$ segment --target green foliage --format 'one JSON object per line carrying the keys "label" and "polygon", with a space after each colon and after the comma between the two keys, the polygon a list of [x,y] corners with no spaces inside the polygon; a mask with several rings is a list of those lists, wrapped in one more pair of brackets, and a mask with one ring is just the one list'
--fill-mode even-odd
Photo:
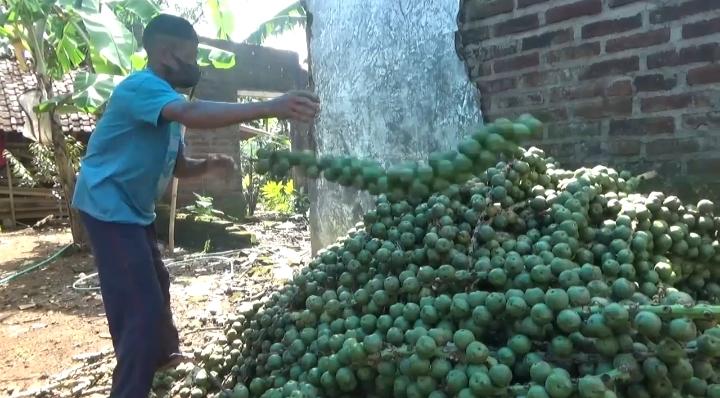
{"label": "green foliage", "polygon": [[18,178],[20,186],[31,187],[38,185],[32,172],[25,167],[11,152],[5,149],[2,154],[7,161],[11,169],[11,172],[14,178]]}
{"label": "green foliage", "polygon": [[226,215],[221,211],[214,208],[213,203],[213,198],[208,196],[203,196],[193,192],[196,198],[195,204],[185,207],[185,209],[189,214],[198,218],[209,219],[226,218]]}
{"label": "green foliage", "polygon": [[272,36],[278,35],[291,30],[297,27],[305,27],[307,18],[305,10],[299,1],[292,4],[277,14],[271,19],[265,22],[254,32],[245,39],[245,42],[251,44],[262,45],[265,40]]}
{"label": "green foliage", "polygon": [[[53,148],[39,143],[31,143],[28,148],[32,159],[31,165],[26,166],[10,152],[6,149],[3,153],[11,166],[11,170],[14,177],[20,181],[20,186],[31,187],[47,186],[48,187],[56,187],[60,182],[58,169],[54,159]],[[78,172],[81,159],[85,151],[84,145],[71,136],[67,136],[65,141],[66,149],[73,171]]]}
{"label": "green foliage", "polygon": [[299,187],[301,188],[295,190],[294,197],[294,213],[302,215],[307,218],[307,213],[309,210],[310,204],[310,200],[308,194],[304,191],[304,187]]}
{"label": "green foliage", "polygon": [[204,16],[206,8],[206,0],[158,0],[158,4],[163,10],[167,10],[166,12],[181,16],[189,21],[194,25],[198,23]]}
{"label": "green foliage", "polygon": [[217,29],[217,37],[224,40],[230,40],[235,26],[235,21],[233,13],[229,8],[230,2],[229,0],[208,0],[207,4],[210,16]]}
{"label": "green foliage", "polygon": [[[290,141],[287,133],[288,129],[286,123],[275,119],[266,119],[248,123],[253,127],[267,131],[275,135],[275,137],[260,136],[252,138],[239,142],[239,150],[240,168],[244,174],[242,182],[243,193],[246,206],[246,214],[252,216],[255,212],[258,204],[261,200],[261,188],[267,184],[270,180],[260,173],[256,173],[254,160],[257,159],[257,153],[261,150],[269,150],[290,149]],[[246,103],[257,101],[257,99],[246,97],[241,97],[238,102]]]}
{"label": "green foliage", "polygon": [[204,243],[202,253],[207,253],[211,252],[212,248],[212,241],[211,239],[207,239]]}
{"label": "green foliage", "polygon": [[255,137],[240,142],[240,167],[244,174],[242,184],[244,197],[247,208],[247,215],[253,215],[261,198],[261,190],[270,180],[265,176],[256,172],[254,159],[256,159],[258,150],[274,150],[278,149],[289,148],[289,138],[279,135],[279,139],[273,140],[268,137]]}
{"label": "green foliage", "polygon": [[275,181],[268,181],[261,187],[262,199],[262,203],[267,210],[284,214],[291,214],[295,209],[295,190],[293,180],[289,179],[286,183]]}
{"label": "green foliage", "polygon": [[[38,183],[42,185],[55,185],[59,184],[59,173],[54,158],[53,148],[37,143],[30,143],[29,150],[33,157],[32,163]],[[80,167],[80,162],[85,150],[84,145],[69,135],[65,140],[67,153],[70,160],[73,171],[77,172]]]}
{"label": "green foliage", "polygon": [[[22,67],[31,66],[22,59],[22,52],[27,51],[32,55],[34,71],[49,91],[49,81],[61,79],[70,72],[82,67],[89,67],[89,72],[77,74],[74,95],[56,96],[50,92],[46,93],[50,98],[35,110],[41,112],[55,110],[62,112],[84,111],[90,113],[99,113],[116,84],[129,73],[145,66],[145,54],[137,51],[140,47],[138,36],[132,32],[141,27],[160,11],[157,3],[150,0],[86,0],[79,2],[72,0],[6,0],[0,14],[0,36],[7,38],[16,45],[16,53]],[[198,55],[198,63],[203,66],[211,66],[217,68],[229,68],[234,66],[234,53],[202,45]]]}

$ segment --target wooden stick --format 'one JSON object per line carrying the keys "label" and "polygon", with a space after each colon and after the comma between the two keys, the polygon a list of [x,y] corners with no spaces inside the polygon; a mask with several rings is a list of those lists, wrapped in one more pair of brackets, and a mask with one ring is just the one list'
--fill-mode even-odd
{"label": "wooden stick", "polygon": [[168,238],[169,242],[168,249],[171,257],[174,252],[175,226],[175,221],[177,204],[178,178],[173,178],[172,182],[171,199],[169,221],[169,233]]}
{"label": "wooden stick", "polygon": [[[175,222],[177,207],[177,197],[179,182],[178,178],[174,177],[172,181],[171,195],[170,212],[169,218],[168,247],[169,252],[171,256],[174,254],[175,242],[174,243],[175,235]],[[185,135],[186,129],[184,126],[181,126],[181,136],[183,140]]]}
{"label": "wooden stick", "polygon": [[10,205],[11,221],[14,228],[17,224],[15,209],[14,196],[12,180],[12,175],[10,171],[10,166],[9,163],[6,167],[6,171],[8,179],[8,191],[9,193]]}

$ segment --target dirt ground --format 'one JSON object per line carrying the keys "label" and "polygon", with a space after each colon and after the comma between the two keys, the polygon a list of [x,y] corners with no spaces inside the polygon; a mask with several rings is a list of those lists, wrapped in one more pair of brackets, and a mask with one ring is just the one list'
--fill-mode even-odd
{"label": "dirt ground", "polygon": [[[66,254],[44,267],[19,277],[0,287],[0,397],[35,396],[39,397],[106,396],[112,369],[114,365],[102,302],[97,285],[92,257],[85,253]],[[309,260],[310,248],[306,221],[301,218],[277,221],[257,221],[244,226],[256,235],[259,243],[254,247],[212,257],[196,258],[190,252],[166,261],[173,279],[171,291],[176,322],[186,350],[198,349],[217,336],[219,323],[224,314],[232,313],[265,295],[274,286],[291,277],[294,269]],[[68,229],[58,229],[39,232],[28,230],[0,234],[0,279],[49,257],[72,241]]]}
{"label": "dirt ground", "polygon": [[[0,286],[0,347],[4,347],[0,356],[0,391],[14,390],[31,387],[72,364],[72,356],[109,347],[102,304],[97,294],[72,291],[71,286],[77,276],[85,272],[93,272],[92,259],[86,254],[74,254],[60,258],[43,269],[17,278],[5,286]],[[63,229],[39,233],[29,229],[17,232],[0,234],[0,279],[50,256],[72,241],[69,232]]]}

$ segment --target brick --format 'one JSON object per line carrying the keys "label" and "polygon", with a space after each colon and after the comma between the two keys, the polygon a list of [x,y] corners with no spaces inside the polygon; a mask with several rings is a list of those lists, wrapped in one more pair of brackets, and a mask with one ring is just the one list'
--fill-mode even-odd
{"label": "brick", "polygon": [[711,64],[689,70],[687,76],[687,81],[688,85],[700,85],[705,84],[716,83],[720,82],[720,64]]}
{"label": "brick", "polygon": [[667,91],[673,89],[677,84],[677,75],[667,76],[660,74],[652,74],[650,75],[637,76],[634,80],[635,89],[639,92],[644,92]]}
{"label": "brick", "polygon": [[505,78],[483,81],[478,82],[478,86],[483,94],[493,94],[509,90],[516,88],[517,84],[517,79],[510,77],[509,78]]}
{"label": "brick", "polygon": [[559,143],[555,144],[546,144],[542,146],[548,154],[552,156],[561,160],[566,159],[573,159],[578,157],[578,148],[576,147],[576,143]]}
{"label": "brick", "polygon": [[689,93],[643,98],[641,101],[641,108],[642,112],[657,112],[669,110],[685,108],[690,106],[701,107],[710,105],[708,100],[704,95]]}
{"label": "brick", "polygon": [[657,9],[650,13],[650,22],[654,24],[659,24],[681,19],[685,17],[711,11],[720,9],[720,3],[716,0],[690,0],[677,5],[668,6]]}
{"label": "brick", "polygon": [[518,52],[517,46],[516,42],[508,45],[494,45],[485,47],[481,47],[473,51],[473,55],[477,58],[476,59],[482,62],[515,54]]}
{"label": "brick", "polygon": [[530,15],[522,16],[499,23],[495,25],[493,31],[495,37],[500,37],[531,30],[539,28],[539,19],[537,14],[532,14]]}
{"label": "brick", "polygon": [[641,1],[642,0],[609,0],[608,4],[610,8],[614,8]]}
{"label": "brick", "polygon": [[518,70],[533,67],[539,65],[539,53],[534,53],[530,54],[525,54],[508,58],[502,59],[495,61],[494,66],[494,73],[500,73]]}
{"label": "brick", "polygon": [[560,102],[599,97],[603,96],[605,89],[603,85],[598,83],[592,84],[585,84],[577,86],[568,86],[552,88],[550,91],[550,102]]}
{"label": "brick", "polygon": [[720,32],[720,17],[710,19],[684,25],[682,31],[682,35],[684,39],[695,38],[712,34]]}
{"label": "brick", "polygon": [[549,108],[545,107],[538,109],[530,110],[529,113],[533,114],[536,118],[544,123],[549,123],[559,121],[563,121],[568,119],[568,114],[566,108]]}
{"label": "brick", "polygon": [[462,44],[465,46],[479,43],[490,38],[490,29],[486,26],[480,27],[462,31],[460,36],[462,40]]}
{"label": "brick", "polygon": [[621,80],[613,83],[605,89],[605,95],[610,97],[617,96],[629,96],[633,95],[633,89],[631,80]]}
{"label": "brick", "polygon": [[647,117],[643,118],[610,120],[609,134],[612,136],[639,136],[663,134],[670,134],[675,132],[675,123],[673,117]]}
{"label": "brick", "polygon": [[636,14],[636,15],[628,17],[609,20],[605,20],[586,24],[582,29],[582,38],[585,39],[615,34],[629,31],[642,27],[642,14]]}
{"label": "brick", "polygon": [[599,137],[602,133],[602,124],[599,122],[571,122],[569,123],[552,123],[547,126],[547,134],[549,139],[579,138],[580,137]]}
{"label": "brick", "polygon": [[523,8],[538,4],[547,2],[549,0],[518,0],[518,8]]}
{"label": "brick", "polygon": [[676,153],[688,153],[697,152],[700,148],[698,141],[692,138],[662,138],[660,139],[656,139],[646,143],[646,154],[651,156],[654,155],[664,155]]}
{"label": "brick", "polygon": [[630,115],[632,112],[632,98],[622,97],[604,97],[592,101],[588,103],[575,105],[574,110],[575,116],[585,119],[598,119],[613,116],[621,116]]}
{"label": "brick", "polygon": [[682,120],[683,127],[692,129],[701,130],[716,130],[720,129],[720,112],[706,112],[708,113],[689,114],[683,115]]}
{"label": "brick", "polygon": [[599,55],[601,51],[601,46],[599,42],[595,42],[593,43],[586,43],[575,46],[568,47],[548,52],[546,58],[546,62],[551,64],[576,60],[578,59],[591,57]]}
{"label": "brick", "polygon": [[541,105],[544,103],[544,99],[542,95],[537,93],[533,93],[531,94],[502,97],[496,97],[495,100],[498,109],[503,109]]}
{"label": "brick", "polygon": [[572,41],[574,38],[574,32],[572,27],[566,29],[548,32],[538,35],[526,37],[522,41],[522,50],[525,51],[534,49],[550,47],[554,45],[566,43]]}
{"label": "brick", "polygon": [[667,67],[693,63],[706,62],[714,62],[720,59],[720,45],[717,43],[707,43],[683,48],[678,51],[676,50],[665,51],[649,55],[647,59],[647,65],[649,69],[654,69],[662,67]]}
{"label": "brick", "polygon": [[670,40],[670,28],[660,29],[612,39],[608,40],[606,44],[606,53],[612,53],[632,49],[649,47],[661,44],[666,43]]}
{"label": "brick", "polygon": [[547,24],[558,23],[567,20],[584,16],[600,14],[602,10],[602,4],[601,0],[581,0],[577,2],[553,8],[548,10],[545,15]]}
{"label": "brick", "polygon": [[691,94],[684,93],[682,94],[644,98],[641,101],[641,108],[642,112],[655,112],[683,108],[690,106],[693,100]]}
{"label": "brick", "polygon": [[707,159],[695,159],[687,161],[687,173],[692,174],[716,175],[720,167],[720,158],[711,158]]}
{"label": "brick", "polygon": [[479,20],[506,13],[513,11],[514,7],[514,0],[466,0],[464,6],[464,20],[467,21]]}
{"label": "brick", "polygon": [[622,75],[639,70],[639,56],[633,56],[631,57],[602,61],[588,66],[579,77],[580,80],[584,80],[617,75]]}
{"label": "brick", "polygon": [[520,82],[524,87],[531,88],[557,84],[561,82],[565,82],[573,78],[572,71],[568,69],[563,70],[547,71],[533,71],[520,76]]}
{"label": "brick", "polygon": [[642,146],[641,142],[637,140],[610,140],[606,142],[606,153],[610,155],[617,156],[635,156],[640,154]]}

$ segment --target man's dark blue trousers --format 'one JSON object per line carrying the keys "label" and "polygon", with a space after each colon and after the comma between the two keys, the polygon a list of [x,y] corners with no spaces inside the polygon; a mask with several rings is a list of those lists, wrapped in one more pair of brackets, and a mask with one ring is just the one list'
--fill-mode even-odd
{"label": "man's dark blue trousers", "polygon": [[178,334],[172,319],[169,289],[169,274],[163,263],[158,247],[154,225],[146,226],[104,222],[81,212],[98,271],[102,296],[117,363],[114,373],[110,398],[146,398],[150,392],[155,372],[161,366],[166,363],[171,355],[179,352]]}

